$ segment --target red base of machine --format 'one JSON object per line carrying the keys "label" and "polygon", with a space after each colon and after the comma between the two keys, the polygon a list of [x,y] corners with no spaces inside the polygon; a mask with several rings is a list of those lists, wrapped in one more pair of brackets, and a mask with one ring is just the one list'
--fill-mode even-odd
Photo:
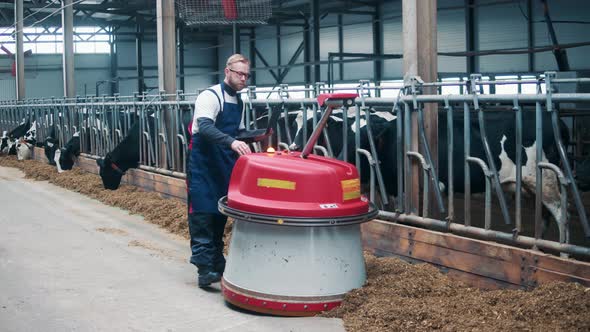
{"label": "red base of machine", "polygon": [[340,305],[344,294],[340,296],[312,297],[307,299],[300,297],[274,296],[247,291],[231,284],[223,278],[221,284],[224,297],[226,301],[238,307],[251,311],[281,316],[314,316],[324,311],[328,311]]}

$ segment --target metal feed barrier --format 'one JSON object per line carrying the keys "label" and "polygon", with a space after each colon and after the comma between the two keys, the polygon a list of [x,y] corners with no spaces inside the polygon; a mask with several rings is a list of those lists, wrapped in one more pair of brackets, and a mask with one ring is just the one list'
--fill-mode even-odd
{"label": "metal feed barrier", "polygon": [[[348,154],[348,130],[342,131],[342,154],[336,157],[327,130],[323,135],[323,144],[315,146],[316,153],[355,162],[360,174],[368,174],[368,197],[382,207],[379,218],[535,249],[542,249],[567,255],[590,257],[590,247],[571,243],[570,218],[566,207],[557,219],[559,239],[545,239],[542,231],[542,172],[553,172],[558,179],[561,205],[574,205],[585,237],[590,236],[587,216],[573,175],[572,168],[559,128],[559,104],[590,102],[590,93],[554,93],[554,87],[564,83],[589,84],[590,79],[558,79],[549,71],[541,79],[489,81],[482,80],[481,75],[471,75],[468,81],[424,83],[416,76],[397,87],[374,87],[364,80],[354,89],[359,94],[353,113],[342,117],[343,128],[349,127],[349,121],[354,121],[354,157]],[[140,168],[152,172],[183,178],[186,172],[188,130],[182,119],[193,112],[196,93],[179,93],[172,95],[144,95],[63,99],[51,98],[0,102],[0,130],[10,130],[27,119],[36,120],[38,141],[42,142],[49,134],[50,128],[54,125],[61,147],[76,133],[80,131],[82,155],[99,159],[121,142],[135,121],[140,121]],[[339,89],[317,82],[313,87],[294,90],[284,83],[277,89],[277,99],[256,98],[267,91],[252,86],[242,94],[246,107],[245,120],[247,129],[257,128],[256,119],[267,114],[271,109],[281,111],[286,122],[295,121],[297,115],[311,118],[312,127],[302,120],[303,146],[322,113],[315,97],[320,93],[351,90],[347,88]],[[485,113],[491,110],[511,112],[514,116],[516,154],[514,212],[510,214],[508,200],[499,181],[497,166],[493,161],[486,132]],[[525,110],[534,110],[537,124],[535,131],[537,146],[534,234],[523,236],[522,207],[522,117]],[[382,160],[372,133],[370,115],[376,110],[386,111],[395,116],[396,136],[394,142],[400,152],[395,156],[397,165],[395,200],[390,203],[383,172],[389,171],[380,167]],[[440,175],[433,165],[433,155],[426,134],[424,111],[427,104],[435,104],[447,118],[448,195],[444,196],[439,186]],[[470,186],[470,170],[473,165],[480,168],[485,175],[484,210],[483,226],[473,225]],[[549,113],[560,166],[541,161],[543,133],[542,113]],[[460,166],[464,171],[464,219],[457,221],[452,169]],[[482,87],[506,84],[531,85],[538,87],[536,94],[484,94]],[[470,156],[472,116],[476,116],[485,151],[485,160]],[[287,150],[295,139],[288,130],[290,123],[278,125],[273,146]],[[498,230],[492,222],[492,200],[495,195],[504,223],[512,225],[509,231]],[[464,140],[453,136],[453,114],[463,115]],[[465,152],[462,165],[453,165],[452,155],[455,144],[463,144]],[[361,118],[364,114],[369,145],[361,146]],[[446,86],[460,86],[464,93],[443,95],[439,91]],[[383,94],[387,89],[399,92],[396,98],[372,97]],[[421,172],[423,183],[419,188],[411,185],[419,175],[415,171]],[[306,94],[309,98],[290,98],[296,92]],[[439,90],[438,94],[423,94],[426,89]],[[252,146],[258,152],[261,146]]]}

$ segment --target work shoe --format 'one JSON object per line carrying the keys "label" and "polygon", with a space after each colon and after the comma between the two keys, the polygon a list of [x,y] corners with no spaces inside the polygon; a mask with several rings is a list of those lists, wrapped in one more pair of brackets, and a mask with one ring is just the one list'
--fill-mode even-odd
{"label": "work shoe", "polygon": [[219,282],[220,281],[222,276],[220,273],[216,272],[206,272],[208,273],[198,275],[198,287],[202,288],[210,286],[213,283]]}

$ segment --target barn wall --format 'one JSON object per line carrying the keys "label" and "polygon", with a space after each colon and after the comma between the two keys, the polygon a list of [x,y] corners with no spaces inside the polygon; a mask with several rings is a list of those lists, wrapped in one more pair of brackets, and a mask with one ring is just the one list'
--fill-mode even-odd
{"label": "barn wall", "polygon": [[[526,12],[526,2],[507,3],[495,0],[477,0],[475,31],[477,35],[476,50],[483,50],[511,48],[528,48]],[[466,50],[464,0],[438,0],[438,52],[460,52]],[[371,17],[364,15],[343,15],[344,29],[344,52],[372,53],[372,34]],[[387,54],[403,54],[401,1],[394,0],[383,3],[383,52]],[[518,73],[529,72],[528,54],[515,55],[489,55],[478,57],[479,72]],[[587,13],[590,8],[590,2],[548,0],[553,20],[587,20]],[[337,15],[329,14],[321,20],[320,60],[327,60],[328,52],[338,52]],[[256,27],[257,47],[271,66],[278,65],[276,51],[276,27]],[[590,31],[582,24],[556,23],[555,27],[559,43],[590,42]],[[344,81],[352,81],[374,78],[372,62],[344,64]],[[546,24],[542,23],[543,17],[541,2],[533,1],[535,46],[550,46]],[[438,56],[438,71],[447,76],[466,72],[466,57],[446,56]],[[584,59],[590,50],[590,46],[568,49],[568,55],[572,70],[583,70],[590,69]],[[383,67],[383,79],[400,79],[403,75],[403,60],[385,60]],[[286,62],[303,38],[301,34],[282,37],[281,45],[282,49],[281,62]],[[556,70],[555,61],[551,51],[536,54],[534,71]],[[257,85],[273,85],[276,81],[267,73],[257,73]],[[293,84],[301,83],[303,68],[294,68],[300,71],[300,75],[287,75],[285,82]],[[321,80],[327,81],[327,65],[321,65]],[[228,54],[224,47],[231,47],[231,39],[222,49],[221,53]],[[335,78],[339,78],[339,66],[335,66]],[[285,47],[285,43],[292,43],[291,48]],[[264,66],[258,60],[258,67]],[[295,30],[300,28],[289,28]]]}

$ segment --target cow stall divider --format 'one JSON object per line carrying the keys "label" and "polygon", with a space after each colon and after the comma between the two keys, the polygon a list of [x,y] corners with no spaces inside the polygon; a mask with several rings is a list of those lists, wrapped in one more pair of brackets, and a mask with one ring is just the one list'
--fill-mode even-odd
{"label": "cow stall divider", "polygon": [[[545,239],[543,232],[543,174],[555,174],[558,199],[554,203],[563,207],[568,204],[575,206],[585,236],[590,235],[586,213],[561,136],[559,121],[559,104],[590,102],[590,93],[556,93],[553,88],[565,83],[587,84],[590,79],[558,79],[550,71],[539,79],[485,81],[480,75],[471,75],[467,81],[424,83],[417,77],[407,79],[404,84],[396,87],[376,87],[363,80],[353,91],[359,95],[350,114],[336,112],[331,116],[344,130],[335,136],[330,123],[312,151],[355,163],[362,178],[367,178],[367,191],[372,202],[381,207],[379,218],[502,243],[559,253],[563,256],[590,257],[590,247],[571,243],[570,217],[564,207],[557,214],[558,240]],[[56,126],[61,147],[76,133],[80,132],[82,156],[96,159],[102,157],[120,143],[135,122],[140,122],[139,168],[147,171],[185,179],[188,141],[190,137],[184,118],[194,110],[194,101],[198,93],[184,93],[180,91],[173,95],[91,96],[66,99],[52,98],[0,102],[0,129],[9,130],[25,120],[37,119],[38,141],[42,142],[52,126]],[[258,121],[273,109],[283,113],[271,142],[275,148],[285,149],[305,146],[309,135],[323,114],[315,97],[322,93],[348,91],[352,88],[338,88],[318,82],[312,86],[296,90],[283,83],[278,87],[278,98],[265,98],[269,91],[252,86],[241,93],[246,105],[245,121],[246,129],[261,127]],[[515,164],[514,184],[515,192],[513,215],[508,209],[509,201],[500,182],[498,165],[490,149],[486,116],[491,111],[508,114],[510,126],[514,126]],[[523,165],[523,128],[523,115],[536,114],[535,194],[534,233],[528,234],[524,229],[522,213]],[[434,157],[425,134],[424,103],[436,103],[446,119],[446,152],[447,184],[443,190],[440,185],[442,174],[433,162]],[[482,227],[476,224],[472,218],[472,176],[477,169],[483,173],[485,210]],[[559,159],[558,163],[552,164],[543,160],[543,115],[548,115]],[[534,94],[482,94],[483,85],[532,84],[540,89]],[[375,137],[375,116],[379,111],[395,118],[387,124],[395,133],[389,140]],[[494,199],[498,202],[504,224],[514,225],[510,231],[498,231],[491,215]],[[464,94],[422,94],[425,87],[434,87],[440,90],[444,86],[460,86]],[[471,152],[474,135],[481,136],[485,152],[480,159]],[[418,137],[421,149],[412,151],[412,114],[416,114]],[[458,220],[455,204],[457,190],[464,193],[463,220]],[[398,97],[373,97],[393,88]],[[419,189],[411,187],[412,178],[421,176],[423,181]],[[452,170],[458,167],[463,169],[463,180],[458,182]],[[462,145],[464,153],[459,162],[452,157]],[[172,112],[172,123],[165,125],[163,119],[166,112]],[[462,123],[463,139],[453,134]],[[293,94],[302,92],[311,97],[293,98]],[[412,198],[417,192],[422,196],[421,203]],[[413,174],[412,169],[417,164],[421,174]],[[462,121],[453,120],[453,115],[462,116]],[[399,152],[391,157],[393,146]],[[263,147],[257,145],[254,149],[261,152]],[[387,158],[394,160],[385,166]],[[302,134],[298,142],[297,131]],[[568,194],[574,199],[569,203]],[[431,217],[440,214],[441,218]]]}

